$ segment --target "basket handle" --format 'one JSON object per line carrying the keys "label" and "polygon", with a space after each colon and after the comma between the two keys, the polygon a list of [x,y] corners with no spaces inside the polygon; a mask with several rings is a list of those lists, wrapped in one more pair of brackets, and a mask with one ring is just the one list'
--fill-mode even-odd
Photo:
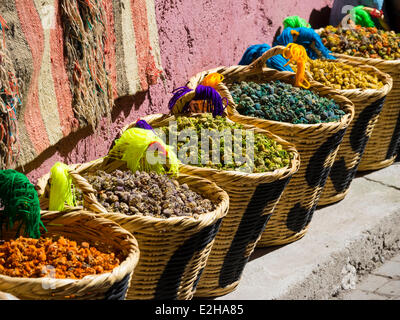
{"label": "basket handle", "polygon": [[267,61],[267,60],[276,55],[283,54],[285,47],[283,46],[276,46],[271,48],[262,54],[262,55],[247,66],[246,71],[249,72],[249,71],[254,72],[262,71]]}
{"label": "basket handle", "polygon": [[[307,89],[310,87],[310,83],[308,82],[306,78],[312,79],[306,69],[306,61],[308,57],[304,47],[295,43],[289,43],[287,47],[279,46],[273,47],[267,51],[261,56],[251,63],[245,70],[250,73],[262,73],[265,64],[268,59],[276,55],[282,54],[283,58],[289,51],[289,61],[293,59],[293,60],[297,62],[297,71],[295,77],[294,85],[298,87],[303,87]],[[292,49],[294,50],[292,53]]]}
{"label": "basket handle", "polygon": [[96,196],[96,191],[88,182],[88,181],[79,174],[73,169],[69,169],[68,172],[75,186],[80,188],[82,192],[84,204],[84,208],[91,210],[97,213],[107,213],[107,210],[102,206],[99,203]]}
{"label": "basket handle", "polygon": [[368,12],[372,17],[376,17],[381,25],[386,31],[390,31],[390,28],[388,24],[386,23],[385,18],[383,11],[384,10],[379,10],[375,8],[368,7],[364,7],[363,10]]}
{"label": "basket handle", "polygon": [[[378,10],[374,8],[369,7],[365,7],[362,9],[366,11],[372,16],[376,16],[383,29],[390,32],[390,28],[386,22],[384,18],[384,15],[382,10]],[[350,13],[346,15],[345,15],[341,21],[338,26],[339,27],[343,28],[346,24],[352,28],[355,28],[356,24],[355,23],[351,18],[351,14]],[[349,28],[344,28],[347,29]]]}

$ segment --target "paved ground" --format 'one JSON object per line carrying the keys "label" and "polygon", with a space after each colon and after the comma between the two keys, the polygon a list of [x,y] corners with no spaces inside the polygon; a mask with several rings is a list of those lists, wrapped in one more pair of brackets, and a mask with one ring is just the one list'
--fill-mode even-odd
{"label": "paved ground", "polygon": [[[338,299],[350,289],[355,287],[365,293],[359,286],[359,280],[364,279],[369,273],[374,272],[369,282],[381,280],[386,281],[384,274],[376,274],[375,272],[385,272],[386,268],[400,265],[399,259],[381,267],[383,263],[400,253],[400,163],[398,162],[389,167],[373,172],[360,175],[353,181],[347,197],[339,203],[316,210],[308,232],[302,239],[282,247],[256,249],[245,268],[240,283],[235,291],[216,299],[222,300],[229,299],[258,300],[281,299]],[[378,288],[371,288],[370,296],[379,294],[385,298],[392,287],[400,284],[400,278],[395,278],[396,282],[387,281]]]}
{"label": "paved ground", "polygon": [[343,300],[400,300],[400,254],[397,255],[377,269],[365,277],[356,285],[355,289],[345,293],[342,297]]}

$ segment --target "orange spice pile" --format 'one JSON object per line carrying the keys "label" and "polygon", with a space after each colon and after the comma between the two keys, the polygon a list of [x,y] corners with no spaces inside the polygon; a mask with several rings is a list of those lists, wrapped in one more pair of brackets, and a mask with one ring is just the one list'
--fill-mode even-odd
{"label": "orange spice pile", "polygon": [[94,275],[109,272],[113,269],[118,266],[120,262],[114,253],[102,253],[94,247],[85,242],[79,245],[74,241],[61,237],[57,240],[46,238],[35,239],[20,237],[18,239],[0,243],[0,274],[15,277],[26,277],[30,278],[51,277],[61,279],[80,279],[88,275]]}

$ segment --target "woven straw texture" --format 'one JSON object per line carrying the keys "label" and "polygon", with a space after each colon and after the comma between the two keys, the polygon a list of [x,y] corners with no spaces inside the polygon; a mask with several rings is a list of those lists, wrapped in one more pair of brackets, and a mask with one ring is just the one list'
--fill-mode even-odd
{"label": "woven straw texture", "polygon": [[[229,206],[229,196],[214,183],[202,178],[181,174],[177,179],[181,184],[186,183],[190,188],[213,202],[217,206],[214,211],[201,215],[196,219],[192,217],[174,217],[166,219],[147,216],[130,216],[114,213],[109,213],[97,200],[94,188],[80,175],[93,174],[98,170],[103,170],[110,173],[116,169],[127,170],[125,162],[106,158],[102,158],[92,162],[80,165],[75,165],[75,171],[70,171],[74,184],[83,191],[84,199],[84,206],[106,218],[111,219],[133,234],[139,243],[140,253],[139,262],[132,277],[131,286],[127,295],[127,299],[169,299],[188,300],[192,298],[198,282],[204,268],[216,235],[219,229],[222,219],[227,213]],[[47,206],[48,198],[48,175],[41,179],[39,183],[47,201],[41,205]]]}
{"label": "woven straw texture", "polygon": [[[375,126],[371,136],[367,144],[361,161],[357,171],[377,170],[389,166],[395,161],[399,147],[400,141],[400,60],[388,60],[356,57],[340,54],[332,54],[336,57],[347,61],[351,61],[358,65],[368,65],[373,66],[383,72],[388,74],[392,77],[393,81],[392,89],[387,96],[378,120]],[[322,29],[316,30],[318,34]]]}
{"label": "woven straw texture", "polygon": [[[110,300],[121,300],[125,299],[131,276],[139,260],[139,252],[137,240],[128,232],[115,223],[107,219],[101,218],[94,214],[83,210],[71,210],[73,211],[57,212],[42,211],[42,220],[48,231],[44,236],[62,236],[78,242],[87,242],[99,249],[110,249],[114,252],[120,251],[125,260],[111,272],[93,276],[87,276],[80,280],[72,279],[37,278],[17,278],[0,275],[0,291],[4,291],[24,300],[48,300],[53,299],[62,300],[71,298],[81,300],[105,299]],[[15,230],[4,232],[6,241],[15,235]]]}
{"label": "woven straw texture", "polygon": [[247,66],[240,66],[222,67],[209,71],[201,72],[189,80],[190,86],[200,82],[209,72],[218,72],[225,77],[224,82],[220,84],[218,90],[223,97],[227,97],[229,102],[228,109],[229,118],[236,122],[254,126],[271,132],[295,145],[300,155],[301,162],[300,167],[285,189],[261,238],[257,243],[257,247],[266,247],[286,244],[300,239],[306,232],[340,144],[347,128],[354,117],[354,107],[352,102],[334,90],[314,81],[310,81],[312,90],[323,96],[328,96],[336,101],[346,113],[339,122],[325,123],[309,125],[301,124],[293,124],[243,116],[236,111],[234,102],[227,86],[237,81],[253,81],[258,83],[275,80],[279,80],[293,84],[295,75],[291,72],[282,72],[264,67],[266,60],[275,55],[283,53],[284,47],[276,46],[266,52],[251,64]]}
{"label": "woven straw texture", "polygon": [[[200,280],[194,297],[208,297],[224,295],[234,290],[239,283],[243,270],[272,213],[274,208],[291,177],[299,168],[299,156],[294,146],[280,138],[266,131],[250,126],[245,126],[245,129],[253,130],[257,133],[262,133],[282,144],[285,150],[292,152],[294,156],[289,167],[265,173],[246,173],[234,171],[225,171],[208,168],[197,167],[188,165],[182,165],[179,171],[189,174],[206,178],[214,182],[228,193],[230,201],[229,211],[223,220],[220,230],[217,235],[205,269]],[[157,114],[142,118],[155,128],[168,125],[175,117]],[[202,114],[192,114],[193,117],[200,117]]]}
{"label": "woven straw texture", "polygon": [[384,85],[381,89],[368,89],[364,90],[360,89],[342,90],[338,90],[339,94],[351,100],[354,104],[355,113],[354,118],[348,127],[338,151],[325,186],[319,200],[318,205],[325,205],[334,203],[344,199],[349,190],[350,185],[356,173],[364,152],[365,148],[377,122],[384,103],[387,96],[392,88],[393,81],[389,75],[380,71],[373,66],[361,65],[351,61],[338,59],[331,62],[335,61],[358,67],[372,75],[376,75]]}

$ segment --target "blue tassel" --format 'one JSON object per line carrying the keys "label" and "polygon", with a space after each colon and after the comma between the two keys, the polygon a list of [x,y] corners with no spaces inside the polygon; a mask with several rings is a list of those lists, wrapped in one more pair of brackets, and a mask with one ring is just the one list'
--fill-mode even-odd
{"label": "blue tassel", "polygon": [[[261,56],[265,52],[267,51],[272,47],[267,44],[256,44],[258,45],[253,45],[247,48],[244,54],[239,63],[239,65],[248,65]],[[283,66],[289,61],[281,55],[276,55],[267,60],[267,66],[274,69],[281,71],[289,71],[293,72],[292,68],[289,65]]]}
{"label": "blue tassel", "polygon": [[314,60],[320,57],[318,55],[310,46],[312,44],[310,43],[315,42],[315,47],[320,51],[323,56],[328,59],[337,59],[331,55],[331,51],[330,51],[324,46],[320,37],[315,31],[314,29],[302,27],[298,28],[291,28],[289,27],[284,29],[282,33],[278,36],[273,44],[275,46],[279,45],[283,46],[287,46],[289,43],[293,43],[293,36],[291,33],[292,30],[298,31],[299,35],[295,43],[299,44],[305,47],[307,54],[310,58]]}

